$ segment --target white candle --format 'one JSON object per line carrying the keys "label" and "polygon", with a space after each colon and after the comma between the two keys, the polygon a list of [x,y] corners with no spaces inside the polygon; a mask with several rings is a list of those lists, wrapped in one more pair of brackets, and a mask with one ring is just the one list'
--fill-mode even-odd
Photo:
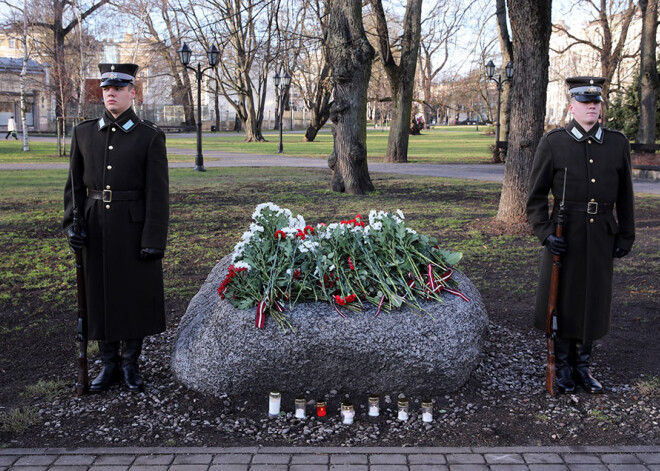
{"label": "white candle", "polygon": [[269,416],[279,416],[280,412],[281,401],[281,397],[280,392],[274,391],[269,394]]}
{"label": "white candle", "polygon": [[432,413],[428,412],[423,412],[422,416],[423,422],[432,422],[433,418],[432,417]]}
{"label": "white candle", "polygon": [[368,415],[374,417],[379,416],[379,396],[373,395],[368,397],[368,402],[369,406],[368,407]]}
{"label": "white candle", "polygon": [[295,417],[301,419],[305,418],[306,416],[306,400],[303,398],[297,398],[295,401]]}
{"label": "white candle", "polygon": [[347,424],[348,425],[353,424],[354,417],[355,415],[355,411],[353,405],[349,402],[343,402],[341,408],[341,415],[343,420],[343,424]]}
{"label": "white candle", "polygon": [[379,407],[376,405],[370,405],[368,415],[374,417],[379,416]]}
{"label": "white candle", "polygon": [[399,410],[398,415],[398,420],[403,421],[407,421],[408,419],[408,412],[405,410]]}

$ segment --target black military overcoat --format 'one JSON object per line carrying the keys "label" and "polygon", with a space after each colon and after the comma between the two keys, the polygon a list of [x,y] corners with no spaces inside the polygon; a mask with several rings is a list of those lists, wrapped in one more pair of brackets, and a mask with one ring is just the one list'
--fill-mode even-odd
{"label": "black military overcoat", "polygon": [[[73,196],[81,214],[88,237],[83,253],[85,279],[87,288],[88,332],[89,339],[112,341],[138,338],[165,331],[164,294],[161,260],[147,261],[139,259],[140,248],[166,248],[169,209],[168,168],[164,133],[155,124],[139,119],[131,108],[115,120],[107,111],[99,119],[84,121],[75,127],[72,138],[69,175],[64,192],[65,213],[63,223],[65,230],[72,224]],[[88,197],[88,190],[109,190],[115,193],[115,199],[107,191],[105,201]],[[128,199],[118,199],[117,195],[126,195],[125,191],[134,191]]]}
{"label": "black military overcoat", "polygon": [[[566,253],[562,255],[558,301],[558,335],[563,338],[592,340],[600,338],[609,332],[613,268],[613,252],[616,246],[630,251],[635,238],[633,205],[634,201],[631,173],[629,140],[622,133],[604,128],[597,124],[587,133],[574,119],[567,127],[551,131],[542,138],[537,148],[530,179],[527,213],[536,235],[541,242],[554,233],[558,204],[553,205],[552,215],[549,215],[548,195],[551,190],[557,203],[561,200],[565,167],[567,170],[566,203],[584,210],[565,210],[564,234],[567,244]],[[545,248],[540,267],[540,279],[536,295],[534,326],[545,331],[552,260],[552,254]],[[615,211],[604,209],[603,203],[613,205]]]}

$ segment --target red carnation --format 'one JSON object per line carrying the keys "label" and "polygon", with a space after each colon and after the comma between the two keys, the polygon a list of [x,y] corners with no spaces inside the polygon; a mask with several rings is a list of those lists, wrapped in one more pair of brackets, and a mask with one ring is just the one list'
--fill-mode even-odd
{"label": "red carnation", "polygon": [[314,228],[312,226],[308,225],[304,228],[305,235],[306,234],[314,234]]}
{"label": "red carnation", "polygon": [[305,238],[305,234],[302,230],[298,229],[298,231],[296,235],[296,238],[301,238],[303,241]]}
{"label": "red carnation", "polygon": [[286,234],[282,231],[281,230],[277,230],[274,235],[275,237],[276,238],[281,239],[285,239],[286,238]]}
{"label": "red carnation", "polygon": [[351,257],[348,257],[348,263],[350,270],[354,271],[355,269],[355,267],[352,261]]}

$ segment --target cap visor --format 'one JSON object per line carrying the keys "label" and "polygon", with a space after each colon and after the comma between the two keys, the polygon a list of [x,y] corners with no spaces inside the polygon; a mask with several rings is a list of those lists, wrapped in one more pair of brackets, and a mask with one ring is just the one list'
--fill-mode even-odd
{"label": "cap visor", "polygon": [[603,100],[601,95],[575,95],[573,98],[577,101],[582,102],[586,102],[597,101],[602,102]]}
{"label": "cap visor", "polygon": [[101,81],[100,86],[101,87],[113,86],[118,87],[124,87],[129,85],[131,83],[125,81],[114,79],[106,79]]}

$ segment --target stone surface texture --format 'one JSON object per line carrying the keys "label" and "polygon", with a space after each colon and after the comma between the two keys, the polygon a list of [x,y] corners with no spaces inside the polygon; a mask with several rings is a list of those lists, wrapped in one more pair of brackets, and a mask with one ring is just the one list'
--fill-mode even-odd
{"label": "stone surface texture", "polygon": [[286,313],[296,333],[283,332],[271,317],[267,317],[265,330],[255,328],[256,309],[238,310],[227,301],[221,301],[217,293],[217,288],[226,275],[231,257],[225,257],[213,269],[200,290],[191,301],[178,329],[171,364],[175,376],[189,387],[202,392],[217,395],[246,394],[271,390],[294,392],[310,391],[324,393],[333,389],[349,393],[399,393],[414,395],[451,392],[462,386],[478,363],[488,327],[487,313],[478,290],[464,274],[455,269],[454,278],[470,302],[448,293],[442,295],[444,301],[422,304],[429,314],[406,308],[374,316],[376,308],[370,307],[360,314],[344,309],[344,319],[328,303],[310,303],[298,304]]}

